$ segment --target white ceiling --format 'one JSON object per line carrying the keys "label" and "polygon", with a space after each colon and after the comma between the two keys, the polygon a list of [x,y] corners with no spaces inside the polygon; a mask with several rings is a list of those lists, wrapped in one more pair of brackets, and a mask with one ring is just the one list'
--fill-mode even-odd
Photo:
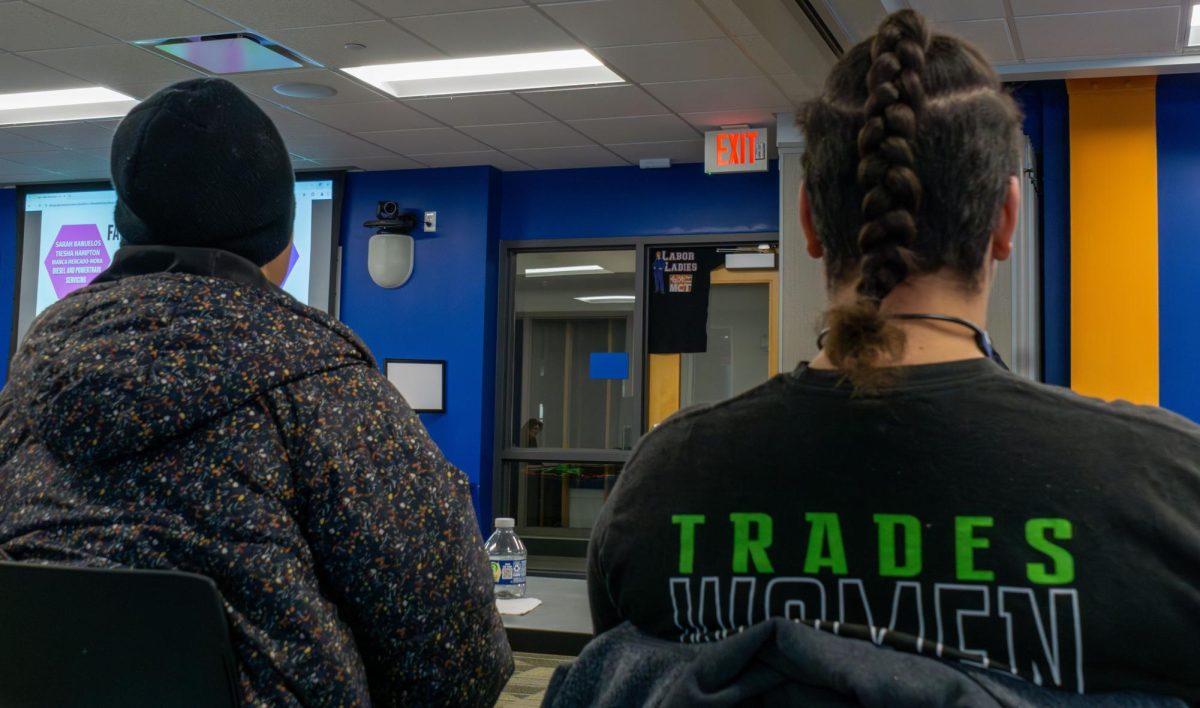
{"label": "white ceiling", "polygon": [[[704,129],[733,124],[774,125],[775,113],[790,111],[815,93],[835,56],[794,0],[0,0],[0,93],[102,84],[142,99],[169,83],[203,75],[195,69],[132,42],[173,36],[251,30],[330,67],[587,46],[629,83],[603,87],[400,100],[326,67],[229,77],[253,96],[279,126],[300,169],[352,168],[371,170],[476,165],[512,170],[636,164],[642,158],[668,157],[678,163],[702,161]],[[1185,50],[1189,0],[809,0],[837,42],[845,48],[871,33],[885,13],[909,6],[926,13],[938,30],[963,36],[979,45],[1008,79],[1091,74],[1200,70],[1200,55]],[[116,120],[0,129],[0,184],[106,178],[107,151]],[[338,94],[326,99],[286,98],[271,90],[280,81],[310,81],[334,86]],[[349,42],[367,45],[359,50],[344,48]]]}
{"label": "white ceiling", "polygon": [[[299,169],[354,168],[373,170],[489,164],[507,170],[626,165],[643,158],[668,157],[678,163],[703,161],[703,130],[730,124],[774,125],[774,113],[790,111],[815,91],[835,57],[793,7],[795,0],[0,0],[0,93],[101,84],[142,99],[170,83],[204,75],[189,66],[131,42],[174,36],[249,30],[272,39],[327,67],[587,47],[629,82],[618,86],[399,100],[330,68],[311,68],[227,77],[252,95],[279,127]],[[107,178],[107,151],[117,120],[0,129],[0,184]],[[334,86],[338,95],[323,99],[288,98],[272,92],[273,84],[302,80]],[[765,33],[752,17],[767,4],[778,6]],[[765,37],[782,29],[787,33],[786,47]],[[366,49],[345,49],[347,43],[364,44]]]}
{"label": "white ceiling", "polygon": [[1087,76],[1200,70],[1200,56],[1185,47],[1193,0],[816,0],[817,9],[840,40],[850,44],[868,35],[887,12],[909,6],[925,14],[937,31],[960,36],[974,43],[997,65],[999,73],[1008,80],[1070,76]]}

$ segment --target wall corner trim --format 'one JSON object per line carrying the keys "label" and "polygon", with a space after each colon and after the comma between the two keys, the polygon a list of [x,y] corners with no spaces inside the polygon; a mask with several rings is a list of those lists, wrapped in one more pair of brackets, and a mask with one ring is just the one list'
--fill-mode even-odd
{"label": "wall corner trim", "polygon": [[1154,91],[1157,83],[1157,76],[1117,77],[1078,79],[1070,79],[1066,81],[1069,95],[1075,95],[1093,93],[1131,92]]}

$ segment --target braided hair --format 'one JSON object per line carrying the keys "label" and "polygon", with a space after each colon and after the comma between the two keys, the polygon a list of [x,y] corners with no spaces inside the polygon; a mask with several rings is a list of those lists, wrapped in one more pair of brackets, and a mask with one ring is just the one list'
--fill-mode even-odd
{"label": "braided hair", "polygon": [[878,391],[893,380],[896,371],[885,366],[904,356],[905,332],[881,314],[881,302],[912,275],[949,268],[973,284],[983,264],[992,229],[1000,215],[1010,176],[1016,174],[1019,156],[1020,113],[980,54],[967,43],[930,32],[920,14],[906,9],[886,18],[874,37],[851,50],[832,71],[822,96],[804,108],[800,120],[807,137],[805,180],[818,237],[826,250],[826,271],[832,283],[842,284],[857,276],[856,299],[827,312],[826,354],[859,391]]}

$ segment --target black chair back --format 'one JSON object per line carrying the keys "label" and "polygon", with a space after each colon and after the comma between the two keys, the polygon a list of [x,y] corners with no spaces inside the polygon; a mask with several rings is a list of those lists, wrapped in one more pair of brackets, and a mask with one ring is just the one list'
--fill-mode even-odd
{"label": "black chair back", "polygon": [[212,579],[183,572],[85,568],[0,562],[0,706],[11,708],[58,706],[97,708],[130,708],[172,706],[202,708],[231,708],[241,703],[238,672],[221,598]]}

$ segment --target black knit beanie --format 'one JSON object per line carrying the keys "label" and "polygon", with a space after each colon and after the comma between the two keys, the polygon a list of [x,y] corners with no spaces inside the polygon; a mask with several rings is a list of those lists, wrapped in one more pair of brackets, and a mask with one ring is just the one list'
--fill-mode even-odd
{"label": "black knit beanie", "polygon": [[289,155],[281,136],[266,114],[232,83],[222,79],[207,78],[184,81],[161,90],[135,107],[118,126],[112,145],[111,172],[117,195],[114,219],[125,245],[161,245],[218,248],[236,253],[261,266],[279,256],[290,243],[294,214],[294,177]]}

